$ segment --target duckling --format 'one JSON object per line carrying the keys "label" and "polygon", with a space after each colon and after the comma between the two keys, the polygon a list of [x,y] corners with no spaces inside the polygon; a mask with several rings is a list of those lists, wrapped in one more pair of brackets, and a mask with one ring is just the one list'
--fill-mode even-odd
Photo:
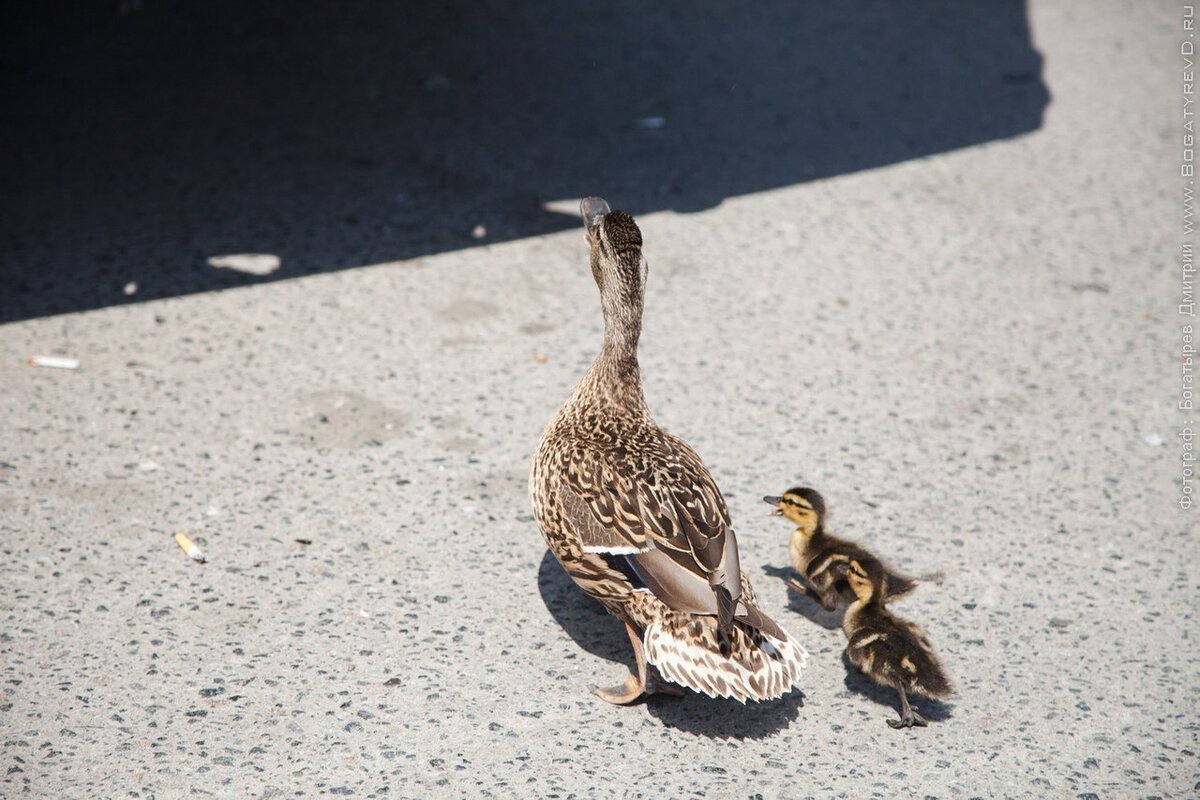
{"label": "duckling", "polygon": [[716,697],[732,697],[742,702],[778,698],[796,686],[808,657],[803,647],[760,610],[753,588],[740,567],[739,548],[723,496],[699,455],[683,440],[663,430],[653,421],[644,398],[637,354],[648,271],[640,229],[629,214],[613,209],[601,198],[585,198],[579,207],[590,252],[590,270],[600,292],[605,329],[601,350],[572,395],[547,425],[535,454],[530,475],[530,495],[536,521],[551,552],[582,590],[625,624],[637,668],[622,684],[594,691],[601,699],[621,705],[676,684]]}
{"label": "duckling", "polygon": [[853,559],[880,571],[884,577],[884,597],[889,600],[906,594],[915,588],[917,581],[885,565],[872,553],[858,544],[829,535],[825,530],[826,505],[822,495],[814,489],[807,487],[793,487],[781,497],[766,496],[762,500],[777,507],[772,516],[784,516],[799,526],[792,533],[789,548],[792,565],[814,588],[810,588],[794,579],[787,581],[790,587],[817,600],[826,611],[833,611],[839,603],[852,601],[853,596],[845,579],[834,568]]}
{"label": "duckling", "polygon": [[909,704],[908,694],[913,693],[936,698],[948,696],[953,690],[926,636],[918,626],[891,613],[885,608],[880,588],[886,579],[881,569],[868,567],[855,560],[839,565],[857,599],[846,609],[843,626],[848,640],[846,651],[849,660],[861,669],[863,673],[880,685],[895,687],[900,695],[901,719],[887,721],[891,728],[926,726],[928,722]]}

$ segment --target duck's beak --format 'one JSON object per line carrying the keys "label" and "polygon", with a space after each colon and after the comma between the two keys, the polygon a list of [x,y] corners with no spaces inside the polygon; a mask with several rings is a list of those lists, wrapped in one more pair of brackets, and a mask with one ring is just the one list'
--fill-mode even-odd
{"label": "duck's beak", "polygon": [[776,507],[775,510],[770,513],[771,516],[783,516],[783,511],[781,505],[782,501],[782,497],[764,496],[763,501]]}
{"label": "duck's beak", "polygon": [[591,234],[599,224],[603,217],[611,211],[609,204],[603,198],[593,197],[587,197],[580,202],[580,212],[581,218],[587,232]]}

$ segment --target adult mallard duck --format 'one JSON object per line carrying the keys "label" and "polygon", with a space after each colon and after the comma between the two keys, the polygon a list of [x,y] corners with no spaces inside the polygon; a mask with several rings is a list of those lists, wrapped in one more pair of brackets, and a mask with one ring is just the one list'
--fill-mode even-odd
{"label": "adult mallard duck", "polygon": [[804,649],[759,609],[753,589],[739,566],[738,546],[723,497],[699,456],[686,443],[657,426],[648,412],[642,389],[637,353],[647,272],[640,231],[633,218],[596,197],[581,202],[592,273],[600,291],[605,327],[602,349],[574,392],[547,426],[535,454],[530,477],[531,502],[545,541],[568,575],[588,594],[626,625],[638,669],[623,684],[594,692],[608,702],[624,704],[656,691],[679,692],[661,679],[716,697],[730,697],[742,701],[778,698],[795,686],[808,658]]}

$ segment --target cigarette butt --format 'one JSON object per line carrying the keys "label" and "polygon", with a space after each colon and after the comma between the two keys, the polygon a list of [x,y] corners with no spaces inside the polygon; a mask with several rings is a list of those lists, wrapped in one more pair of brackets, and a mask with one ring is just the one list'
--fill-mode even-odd
{"label": "cigarette butt", "polygon": [[202,563],[206,563],[206,557],[203,552],[186,534],[180,532],[175,534],[174,539],[181,549],[185,552],[187,556],[197,562]]}
{"label": "cigarette butt", "polygon": [[80,363],[77,359],[68,357],[50,356],[35,355],[29,358],[27,363],[32,366],[62,369],[77,369]]}

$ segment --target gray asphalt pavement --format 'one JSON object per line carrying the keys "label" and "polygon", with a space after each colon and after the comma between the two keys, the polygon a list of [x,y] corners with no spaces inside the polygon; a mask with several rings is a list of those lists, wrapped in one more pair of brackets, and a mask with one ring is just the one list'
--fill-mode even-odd
{"label": "gray asphalt pavement", "polygon": [[[1196,510],[1182,511],[1181,316],[1182,7],[1169,2],[1031,2],[1027,21],[1050,100],[1032,131],[751,191],[737,186],[702,210],[638,209],[650,271],[641,366],[657,420],[696,446],[727,496],[748,570],[768,611],[811,651],[803,694],[747,708],[694,695],[610,708],[588,692],[622,678],[631,660],[623,630],[576,590],[546,554],[525,494],[529,460],[542,428],[592,359],[602,334],[598,299],[575,223],[538,235],[482,238],[385,263],[366,262],[218,290],[91,303],[88,282],[68,287],[70,314],[46,315],[27,297],[0,337],[0,796],[16,798],[355,797],[1189,797],[1199,791]],[[867,542],[908,572],[944,574],[903,602],[902,613],[925,626],[958,690],[946,703],[916,702],[933,721],[920,731],[889,730],[896,700],[845,667],[838,619],[784,590],[788,530],[759,500],[803,480],[825,493],[835,531]],[[170,538],[180,530],[202,543],[209,562],[191,563]],[[34,354],[76,357],[76,371],[27,366]],[[59,244],[29,241],[18,257],[59,259]],[[105,273],[120,287],[125,263],[118,252]],[[81,241],[104,231],[58,230]]]}

